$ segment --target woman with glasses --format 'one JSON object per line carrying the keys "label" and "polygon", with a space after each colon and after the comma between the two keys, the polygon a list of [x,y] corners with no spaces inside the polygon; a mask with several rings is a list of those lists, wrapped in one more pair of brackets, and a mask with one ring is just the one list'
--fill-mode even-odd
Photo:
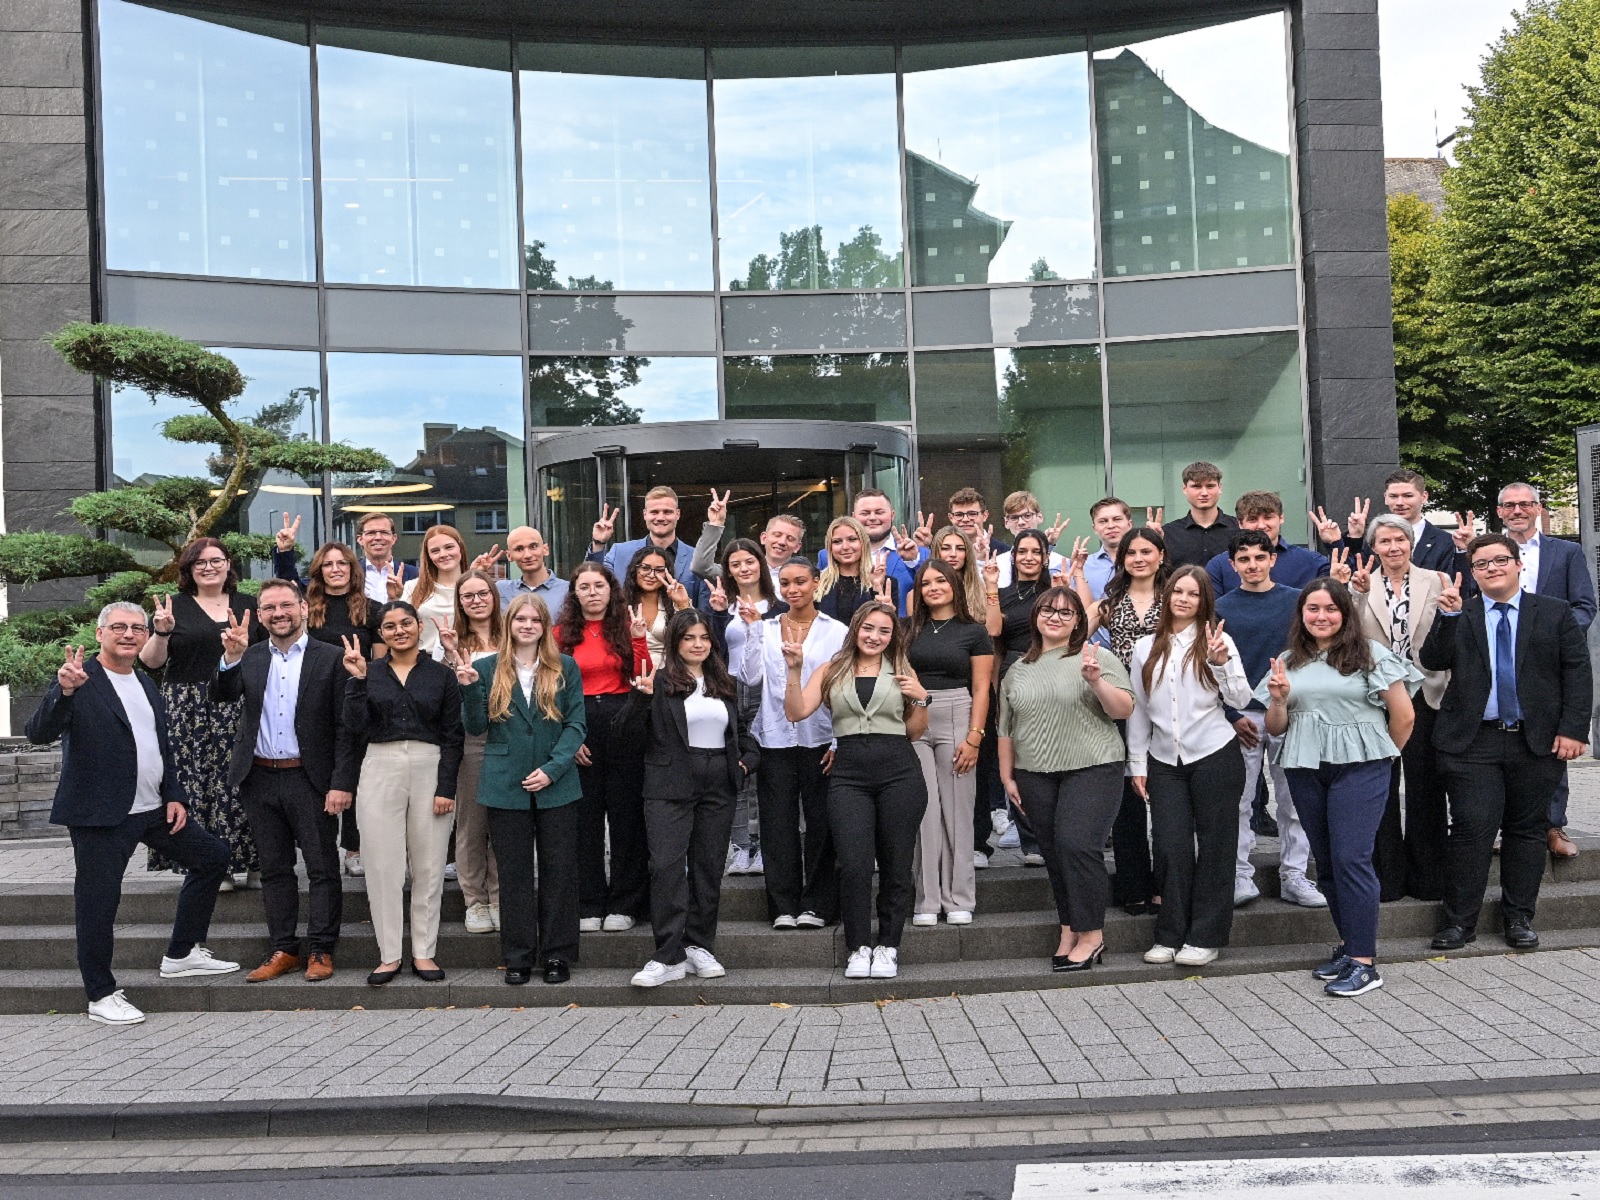
{"label": "woman with glasses", "polygon": [[1102,853],[1121,802],[1126,753],[1117,722],[1125,721],[1135,709],[1132,686],[1121,662],[1087,642],[1088,624],[1080,598],[1070,588],[1051,587],[1033,602],[1030,648],[1008,673],[1001,689],[998,745],[1002,783],[1009,799],[1027,814],[1043,849],[1061,931],[1051,971],[1064,973],[1090,970],[1102,957],[1104,917],[1110,894]]}
{"label": "woman with glasses", "polygon": [[379,610],[379,633],[389,650],[387,657],[369,662],[353,644],[346,649],[345,728],[363,755],[357,794],[361,795],[360,820],[371,918],[381,961],[366,981],[373,987],[389,983],[400,973],[407,866],[411,875],[410,929],[413,974],[426,982],[442,981],[446,975],[435,960],[445,866],[464,740],[459,687],[454,673],[420,649],[421,624],[416,609],[405,601],[390,601]]}
{"label": "woman with glasses", "polygon": [[843,516],[831,521],[825,533],[827,564],[822,568],[816,592],[817,609],[838,621],[848,623],[857,609],[882,598],[899,608],[899,584],[887,575],[887,550],[875,558],[871,553],[869,536],[864,526],[853,517]]}
{"label": "woman with glasses", "polygon": [[635,554],[629,564],[624,587],[624,600],[633,619],[641,624],[652,665],[660,666],[664,647],[663,641],[667,622],[673,612],[687,609],[693,605],[686,587],[673,576],[670,562],[665,551],[647,544]]}
{"label": "woman with glasses", "polygon": [[[486,735],[467,733],[457,787],[453,859],[466,908],[465,927],[470,934],[488,934],[499,929],[500,891],[497,864],[489,840],[487,815],[477,799],[485,753]],[[486,571],[471,569],[462,576],[456,587],[456,609],[452,626],[439,629],[442,662],[453,670],[479,656],[497,654],[505,637],[499,593],[492,577]]]}
{"label": "woman with glasses", "polygon": [[[236,874],[245,873],[245,886],[259,885],[259,854],[237,790],[228,784],[229,768],[244,702],[212,703],[208,693],[223,653],[222,635],[232,621],[247,622],[252,643],[268,636],[255,618],[255,601],[237,590],[239,576],[223,544],[215,538],[198,538],[183,550],[178,563],[178,594],[157,599],[151,621],[152,633],[139,653],[140,662],[151,671],[161,671],[161,694],[166,707],[179,780],[190,799],[189,818],[226,843],[230,853],[229,869],[220,890],[234,891]],[[169,859],[151,849],[147,860],[150,871],[177,869]]]}

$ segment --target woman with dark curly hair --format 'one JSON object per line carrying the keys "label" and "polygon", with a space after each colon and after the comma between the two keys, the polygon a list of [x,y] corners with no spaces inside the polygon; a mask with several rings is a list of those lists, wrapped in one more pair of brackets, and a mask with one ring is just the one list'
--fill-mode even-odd
{"label": "woman with dark curly hair", "polygon": [[[237,790],[228,784],[229,767],[244,702],[214,703],[208,693],[223,652],[222,635],[231,619],[249,622],[252,643],[267,636],[255,619],[255,600],[237,591],[239,575],[228,552],[216,538],[197,538],[179,556],[178,594],[157,599],[152,619],[152,634],[138,656],[147,669],[161,672],[161,693],[169,715],[169,731],[173,744],[184,749],[177,757],[178,778],[191,799],[190,818],[226,843],[230,851],[229,873],[220,888],[228,892],[235,888],[234,874],[246,873],[246,887],[259,883],[259,855]],[[152,849],[147,864],[152,872],[170,869],[175,865]]]}
{"label": "woman with dark curly hair", "polygon": [[634,554],[628,565],[623,582],[623,597],[630,615],[641,624],[652,664],[659,666],[663,660],[665,628],[668,620],[675,611],[683,611],[693,605],[685,584],[675,578],[671,561],[666,551],[647,544]]}

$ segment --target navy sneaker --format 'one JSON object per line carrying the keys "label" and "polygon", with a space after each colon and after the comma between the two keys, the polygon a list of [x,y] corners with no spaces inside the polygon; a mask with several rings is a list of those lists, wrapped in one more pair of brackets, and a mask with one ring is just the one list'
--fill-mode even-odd
{"label": "navy sneaker", "polygon": [[1327,961],[1313,969],[1312,973],[1314,978],[1325,982],[1338,978],[1344,971],[1347,964],[1351,961],[1345,950],[1344,944],[1340,944],[1332,949],[1331,955]]}
{"label": "navy sneaker", "polygon": [[1339,997],[1356,997],[1383,986],[1383,981],[1375,966],[1350,959],[1339,977],[1326,984],[1325,991],[1329,995]]}

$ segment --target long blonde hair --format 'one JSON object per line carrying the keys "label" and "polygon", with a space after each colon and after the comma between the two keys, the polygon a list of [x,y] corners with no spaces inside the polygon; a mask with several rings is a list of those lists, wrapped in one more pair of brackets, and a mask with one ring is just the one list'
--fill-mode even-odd
{"label": "long blonde hair", "polygon": [[820,600],[836,586],[840,577],[840,572],[831,552],[832,535],[838,527],[850,527],[860,539],[861,552],[857,567],[857,573],[862,590],[869,590],[872,548],[869,536],[863,525],[852,516],[841,516],[832,520],[827,527],[823,541],[823,549],[829,551],[828,564],[821,572],[815,598]]}
{"label": "long blonde hair", "polygon": [[536,605],[544,625],[537,646],[534,698],[538,710],[549,720],[563,719],[557,699],[563,683],[563,668],[548,608],[543,599],[534,593],[522,593],[514,598],[505,614],[505,633],[498,650],[487,710],[491,721],[504,721],[511,713],[513,692],[519,685],[515,649],[511,635],[512,621],[522,607]]}
{"label": "long blonde hair", "polygon": [[409,602],[418,607],[429,598],[439,584],[436,569],[427,551],[428,542],[436,536],[444,536],[456,542],[460,551],[459,571],[463,573],[470,567],[466,543],[462,534],[453,526],[438,524],[427,529],[423,536],[417,567],[418,573]]}
{"label": "long blonde hair", "polygon": [[952,525],[946,525],[938,530],[931,540],[930,559],[939,559],[939,549],[949,536],[960,537],[966,550],[965,563],[960,574],[967,605],[974,620],[981,624],[986,620],[987,607],[984,584],[979,566],[979,559],[972,539],[962,530]]}

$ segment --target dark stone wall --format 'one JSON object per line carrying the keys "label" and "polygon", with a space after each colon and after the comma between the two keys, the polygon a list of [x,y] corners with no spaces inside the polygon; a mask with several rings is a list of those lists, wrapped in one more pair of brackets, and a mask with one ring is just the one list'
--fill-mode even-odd
{"label": "dark stone wall", "polygon": [[1353,496],[1380,496],[1383,477],[1398,463],[1390,275],[1388,261],[1380,79],[1378,0],[1299,0],[1292,17],[1303,266],[1305,280],[1311,452],[1314,496],[1341,520]]}

